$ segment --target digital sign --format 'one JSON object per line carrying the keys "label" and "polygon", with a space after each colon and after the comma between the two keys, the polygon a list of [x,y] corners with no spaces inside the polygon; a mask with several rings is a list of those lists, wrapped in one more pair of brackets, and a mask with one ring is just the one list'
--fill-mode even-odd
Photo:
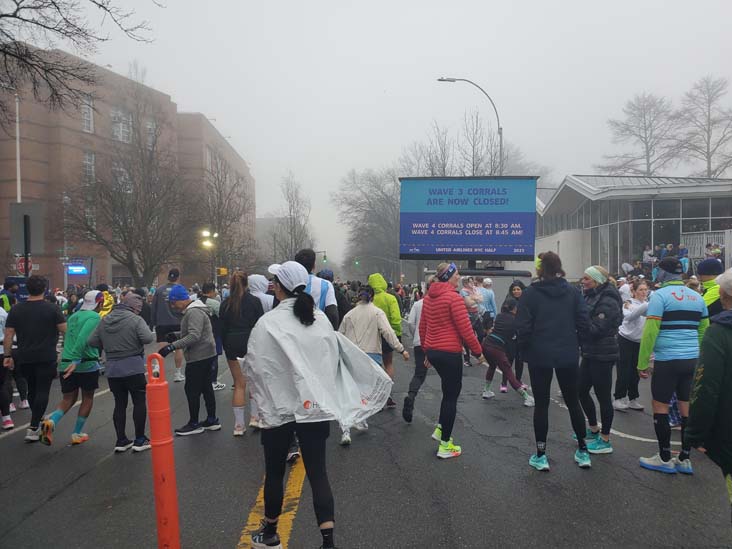
{"label": "digital sign", "polygon": [[400,259],[449,259],[534,261],[536,210],[536,177],[445,177],[441,178],[401,178],[400,225]]}
{"label": "digital sign", "polygon": [[67,273],[70,275],[88,275],[88,268],[83,265],[67,265]]}

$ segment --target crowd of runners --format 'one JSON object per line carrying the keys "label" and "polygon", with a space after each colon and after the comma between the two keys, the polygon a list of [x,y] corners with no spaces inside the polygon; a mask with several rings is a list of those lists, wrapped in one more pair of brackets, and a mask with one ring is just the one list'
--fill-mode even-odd
{"label": "crowd of runners", "polygon": [[[642,411],[638,384],[650,377],[653,421],[659,452],[639,459],[641,468],[668,474],[692,474],[691,449],[705,452],[722,470],[732,500],[732,270],[725,272],[721,261],[712,256],[698,265],[696,277],[687,280],[683,263],[671,255],[659,260],[653,282],[639,273],[615,280],[602,266],[589,266],[577,286],[566,279],[559,256],[551,251],[538,255],[534,280],[528,287],[516,280],[505,297],[496,295],[490,278],[461,277],[455,263],[441,263],[428,281],[409,287],[391,284],[378,272],[371,275],[366,283],[338,281],[328,269],[315,274],[315,252],[306,248],[285,264],[271,266],[265,275],[235,272],[224,289],[209,283],[189,289],[179,283],[180,271],[171,268],[167,282],[156,289],[115,291],[103,286],[83,291],[81,299],[49,292],[44,279],[33,275],[26,280],[27,300],[16,303],[14,282],[8,282],[0,295],[0,326],[4,331],[0,377],[0,410],[4,430],[14,429],[14,385],[18,395],[18,408],[31,408],[25,442],[53,445],[55,428],[81,398],[70,443],[80,445],[90,441],[84,429],[103,370],[114,398],[113,422],[116,435],[115,453],[150,450],[147,431],[145,348],[156,341],[160,356],[174,355],[174,381],[183,383],[190,419],[174,431],[180,437],[222,430],[214,392],[227,388],[219,379],[219,356],[224,355],[233,379],[231,433],[239,438],[250,428],[261,432],[266,468],[265,513],[260,530],[251,534],[254,547],[280,547],[276,522],[281,512],[286,464],[302,457],[312,489],[315,512],[325,548],[334,547],[334,502],[326,470],[326,444],[332,419],[340,423],[340,445],[351,445],[351,430],[368,431],[367,420],[347,424],[329,404],[343,351],[337,337],[347,337],[369,359],[364,367],[382,369],[393,380],[395,351],[412,364],[414,372],[402,404],[402,419],[411,424],[420,389],[431,367],[439,374],[442,396],[439,411],[424,404],[424,412],[437,418],[432,436],[440,459],[457,458],[463,451],[453,438],[464,368],[485,364],[485,384],[481,398],[496,406],[496,390],[506,394],[509,385],[527,408],[532,408],[536,449],[528,464],[538,471],[549,471],[548,428],[551,386],[555,375],[577,445],[573,458],[580,468],[591,468],[591,456],[613,454],[612,431],[614,413]],[[294,380],[291,387],[276,372],[310,365],[328,372],[320,382],[326,397],[316,405],[323,414],[320,421],[304,419]],[[58,376],[62,396],[47,414],[53,381]],[[672,429],[680,429],[681,449],[676,456],[671,450]],[[134,434],[129,438],[125,420],[131,399]],[[385,394],[384,409],[397,409],[397,401]],[[497,369],[503,374],[499,387],[493,385]]]}

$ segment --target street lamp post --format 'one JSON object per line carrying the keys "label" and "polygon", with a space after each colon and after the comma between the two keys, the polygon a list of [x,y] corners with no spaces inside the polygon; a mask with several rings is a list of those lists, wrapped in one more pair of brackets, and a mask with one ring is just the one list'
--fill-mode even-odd
{"label": "street lamp post", "polygon": [[205,249],[209,250],[210,254],[211,261],[212,267],[212,281],[216,284],[216,266],[214,253],[215,245],[215,241],[219,235],[217,232],[213,232],[207,229],[201,231],[201,236],[205,239],[200,243]]}
{"label": "street lamp post", "polygon": [[476,83],[464,78],[441,77],[437,79],[440,82],[448,82],[452,83],[457,82],[465,82],[472,85],[478,89],[487,97],[491,104],[496,115],[498,127],[499,145],[499,175],[503,175],[504,162],[503,149],[503,130],[500,122],[500,118],[495,103],[485,90]]}

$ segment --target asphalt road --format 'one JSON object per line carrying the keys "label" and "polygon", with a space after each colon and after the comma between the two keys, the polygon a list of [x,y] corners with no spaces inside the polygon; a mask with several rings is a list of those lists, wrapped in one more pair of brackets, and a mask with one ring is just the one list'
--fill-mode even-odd
{"label": "asphalt road", "polygon": [[[693,454],[695,476],[669,476],[640,469],[637,457],[656,453],[656,443],[614,435],[615,454],[593,457],[592,470],[579,470],[572,460],[574,449],[568,415],[559,398],[551,405],[548,453],[553,470],[540,474],[527,465],[534,448],[531,413],[513,392],[489,401],[481,400],[483,366],[466,370],[454,437],[463,448],[462,457],[444,462],[435,458],[436,444],[430,437],[440,405],[439,379],[432,371],[418,398],[412,425],[404,424],[399,410],[382,412],[371,418],[368,433],[354,433],[352,447],[340,448],[338,429],[333,425],[329,451],[329,471],[336,502],[336,543],[341,548],[532,547],[732,547],[732,537],[726,493],[719,469],[698,453]],[[86,429],[92,440],[76,448],[68,444],[77,408],[60,422],[53,447],[23,443],[23,430],[0,435],[0,547],[17,549],[46,547],[77,548],[155,547],[156,535],[150,453],[113,455],[115,436],[111,419],[113,403],[104,378]],[[264,472],[259,436],[231,437],[230,389],[216,393],[224,430],[174,440],[183,548],[236,548],[259,491]],[[321,544],[312,508],[309,485],[305,480],[288,547],[313,549]],[[615,430],[632,437],[654,439],[651,414],[647,412],[616,413]],[[173,426],[182,425],[188,419],[182,383],[170,385]],[[401,404],[413,367],[398,358],[395,397]],[[13,414],[17,426],[29,421],[27,410]],[[649,383],[642,385],[642,401],[649,406]],[[49,411],[61,393],[55,381]],[[228,384],[231,380],[227,371],[220,377]]]}

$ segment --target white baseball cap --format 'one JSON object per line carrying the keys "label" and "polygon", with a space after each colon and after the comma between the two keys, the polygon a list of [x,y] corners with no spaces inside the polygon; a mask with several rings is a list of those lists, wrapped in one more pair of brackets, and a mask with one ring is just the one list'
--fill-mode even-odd
{"label": "white baseball cap", "polygon": [[492,279],[487,277],[483,279],[483,285],[492,285],[493,283]]}
{"label": "white baseball cap", "polygon": [[96,308],[98,304],[104,302],[104,295],[99,291],[95,290],[91,290],[84,295],[83,302],[80,309],[83,310],[92,311]]}
{"label": "white baseball cap", "polygon": [[301,286],[307,286],[309,279],[309,274],[305,268],[300,263],[293,261],[289,261],[282,264],[274,264],[269,266],[268,272],[276,277],[284,288],[291,292]]}

